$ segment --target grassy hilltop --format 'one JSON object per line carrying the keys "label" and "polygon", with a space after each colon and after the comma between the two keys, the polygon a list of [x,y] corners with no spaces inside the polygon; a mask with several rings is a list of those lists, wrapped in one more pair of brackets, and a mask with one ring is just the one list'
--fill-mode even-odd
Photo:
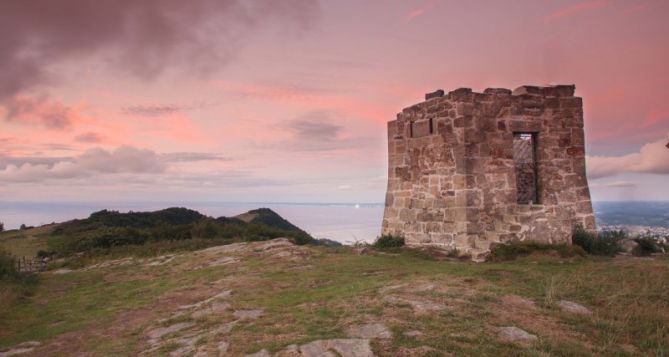
{"label": "grassy hilltop", "polygon": [[134,212],[122,213],[115,211],[104,210],[92,213],[87,219],[77,219],[58,224],[29,229],[8,231],[0,234],[0,248],[5,248],[15,255],[31,257],[37,255],[45,255],[63,258],[83,254],[87,256],[135,254],[154,254],[162,251],[199,249],[209,246],[225,244],[242,241],[257,241],[283,237],[289,238],[293,243],[300,244],[314,243],[315,241],[310,235],[292,224],[268,208],[262,208],[250,211],[235,217],[224,217],[212,218],[193,210],[175,207],[152,212]]}
{"label": "grassy hilltop", "polygon": [[[669,352],[669,261],[666,256],[601,258],[577,255],[564,257],[549,248],[511,261],[476,263],[447,258],[439,259],[420,251],[403,248],[382,249],[293,244],[287,239],[262,240],[253,224],[264,225],[263,231],[284,230],[299,236],[300,229],[275,218],[258,218],[269,212],[256,211],[218,223],[190,212],[182,216],[190,218],[169,225],[190,225],[192,237],[182,239],[157,238],[173,218],[170,211],[152,215],[136,214],[130,226],[124,216],[108,212],[96,215],[95,234],[86,235],[91,220],[0,234],[1,245],[16,252],[56,251],[50,270],[39,274],[20,295],[3,293],[0,308],[0,350],[24,348],[28,355],[163,355],[234,356],[259,352],[263,355],[298,356],[330,350],[343,355],[420,356],[477,355],[533,356],[546,355],[566,356],[591,355],[666,356]],[[103,230],[133,226],[144,243],[103,246],[116,240],[104,238]],[[211,238],[196,237],[192,230],[208,222],[218,230]],[[236,237],[221,237],[231,223],[240,227]],[[534,336],[512,339],[514,327]],[[585,311],[565,309],[570,302],[585,306]]]}

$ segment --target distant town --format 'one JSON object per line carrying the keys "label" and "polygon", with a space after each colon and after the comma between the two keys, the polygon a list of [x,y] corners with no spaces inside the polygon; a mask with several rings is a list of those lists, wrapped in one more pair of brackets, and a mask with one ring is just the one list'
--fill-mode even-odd
{"label": "distant town", "polygon": [[621,230],[627,233],[630,237],[642,236],[655,238],[659,243],[669,243],[669,228],[663,227],[652,226],[630,225],[602,225],[598,226],[598,231],[617,231]]}

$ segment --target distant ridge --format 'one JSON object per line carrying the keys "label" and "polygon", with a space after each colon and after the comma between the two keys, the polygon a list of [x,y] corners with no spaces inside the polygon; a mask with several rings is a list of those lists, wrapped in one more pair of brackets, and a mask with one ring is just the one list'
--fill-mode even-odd
{"label": "distant ridge", "polygon": [[197,211],[181,207],[173,207],[150,212],[130,212],[124,213],[105,209],[92,213],[88,218],[71,220],[55,225],[48,238],[48,251],[60,255],[67,255],[80,252],[85,252],[122,246],[135,246],[149,244],[173,244],[191,242],[206,246],[245,241],[260,241],[283,237],[296,244],[319,244],[316,240],[303,230],[283,218],[269,208],[255,209],[234,217],[221,217],[215,218],[204,215]]}
{"label": "distant ridge", "polygon": [[301,230],[301,229],[289,222],[272,210],[268,208],[259,208],[247,212],[233,217],[243,221],[247,223],[256,223],[263,224],[274,227],[282,229],[291,230]]}

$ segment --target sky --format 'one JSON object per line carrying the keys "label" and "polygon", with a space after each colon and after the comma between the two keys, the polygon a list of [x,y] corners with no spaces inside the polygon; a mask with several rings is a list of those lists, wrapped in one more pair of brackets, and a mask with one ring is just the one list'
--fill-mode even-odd
{"label": "sky", "polygon": [[669,2],[662,0],[546,0],[466,1],[444,0],[397,1],[237,0],[29,0],[0,1],[0,201],[69,201],[383,202],[387,178],[386,125],[403,108],[421,101],[426,92],[467,87],[479,92],[488,87],[514,88],[523,85],[574,84],[584,101],[588,177],[594,200],[669,200],[669,68]]}

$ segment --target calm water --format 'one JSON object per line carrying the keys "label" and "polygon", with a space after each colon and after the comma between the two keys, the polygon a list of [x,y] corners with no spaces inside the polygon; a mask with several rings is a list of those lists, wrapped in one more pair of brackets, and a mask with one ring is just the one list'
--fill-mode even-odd
{"label": "calm water", "polygon": [[54,222],[60,222],[76,218],[85,218],[95,211],[106,209],[124,211],[149,211],[172,207],[186,207],[214,217],[225,216],[233,216],[256,208],[265,207],[270,208],[286,219],[309,233],[316,238],[326,238],[345,243],[351,243],[355,241],[364,241],[371,242],[379,235],[383,213],[383,204],[311,204],[277,203],[206,203],[200,202],[186,203],[182,202],[176,203],[165,202],[155,203],[24,203],[10,202],[0,204],[0,221],[5,223],[6,229],[18,228],[21,224],[32,225],[39,225]]}
{"label": "calm water", "polygon": [[[183,202],[175,203],[166,202],[154,203],[9,203],[0,203],[0,221],[5,223],[7,229],[18,228],[21,224],[32,225],[39,225],[52,222],[60,222],[76,218],[86,218],[92,212],[104,209],[124,211],[149,211],[172,207],[187,207],[213,217],[226,216],[233,216],[255,208],[268,207],[317,238],[328,238],[344,243],[359,241],[371,242],[379,235],[383,211],[383,204],[334,204],[260,203],[207,203],[199,202],[187,203]],[[595,202],[594,207],[598,224],[624,224],[669,227],[669,202]]]}

